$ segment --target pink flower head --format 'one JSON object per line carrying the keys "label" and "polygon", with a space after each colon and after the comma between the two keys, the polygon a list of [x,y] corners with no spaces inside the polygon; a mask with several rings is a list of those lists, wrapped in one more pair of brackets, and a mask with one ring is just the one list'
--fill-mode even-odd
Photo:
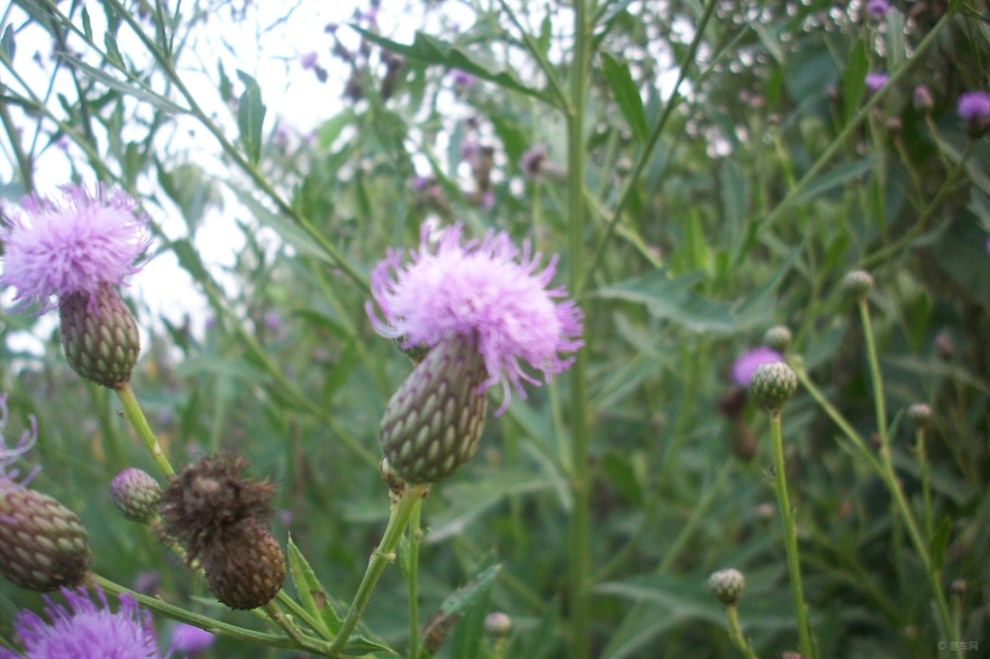
{"label": "pink flower head", "polygon": [[50,623],[28,610],[20,611],[14,623],[15,633],[24,651],[21,655],[0,647],[0,659],[39,658],[105,659],[110,657],[124,659],[160,659],[150,614],[139,609],[135,600],[127,594],[119,595],[120,607],[116,613],[111,612],[105,595],[101,589],[95,588],[100,602],[95,605],[85,587],[74,590],[63,587],[61,591],[70,607],[58,605],[45,595],[45,611]]}
{"label": "pink flower head", "polygon": [[[15,445],[8,448],[6,444],[6,425],[8,420],[7,393],[1,393],[0,398],[0,491],[7,487],[16,488],[23,487],[36,475],[40,468],[36,466],[23,478],[18,481],[19,471],[13,466],[16,461],[33,447],[37,439],[37,424],[34,415],[29,417],[30,428],[23,431]],[[0,522],[4,518],[0,516]]]}
{"label": "pink flower head", "polygon": [[25,215],[12,217],[8,226],[0,228],[5,245],[4,271],[0,278],[0,285],[16,287],[17,291],[14,300],[21,309],[35,303],[40,305],[39,313],[53,308],[52,295],[61,297],[76,292],[95,294],[103,282],[122,286],[125,277],[140,270],[137,260],[149,247],[150,241],[145,228],[147,217],[136,213],[136,202],[123,191],[107,191],[99,185],[91,196],[84,187],[70,185],[62,188],[63,203],[37,197],[26,197],[21,200]]}
{"label": "pink flower head", "polygon": [[312,51],[300,56],[299,60],[301,67],[305,70],[309,70],[315,67],[318,61],[318,54],[316,51]]}
{"label": "pink flower head", "polygon": [[455,87],[459,89],[467,89],[475,85],[476,79],[474,75],[460,69],[451,69],[450,76]]}
{"label": "pink flower head", "polygon": [[883,18],[890,8],[888,0],[869,0],[867,7],[867,12],[872,16],[877,19]]}
{"label": "pink flower head", "polygon": [[866,89],[871,93],[876,93],[888,83],[889,77],[886,73],[880,72],[869,72],[865,78]]}
{"label": "pink flower head", "polygon": [[204,652],[211,647],[215,639],[213,634],[198,627],[183,623],[178,623],[170,630],[171,650],[185,656],[198,654]]}
{"label": "pink flower head", "polygon": [[505,232],[489,231],[481,241],[470,240],[461,244],[462,230],[460,223],[441,231],[435,247],[430,246],[430,226],[422,225],[420,250],[410,253],[411,263],[402,265],[402,250],[391,250],[372,272],[371,283],[373,297],[384,317],[384,323],[377,316],[370,301],[365,305],[373,326],[380,335],[401,340],[401,347],[434,346],[454,334],[469,338],[484,359],[489,378],[481,385],[483,390],[500,381],[505,395],[497,415],[502,413],[510,401],[510,386],[525,399],[522,382],[540,383],[522,368],[520,360],[543,372],[545,380],[569,367],[573,358],[561,358],[560,353],[571,353],[581,347],[582,313],[573,300],[553,301],[568,295],[563,287],[547,288],[556,270],[556,255],[543,270],[538,270],[542,253],[533,254],[527,241],[520,252]]}
{"label": "pink flower head", "polygon": [[784,361],[782,355],[777,351],[765,346],[761,346],[740,354],[734,362],[732,368],[732,379],[740,387],[748,387],[756,370],[763,364],[780,362]]}
{"label": "pink flower head", "polygon": [[965,120],[970,120],[979,119],[986,120],[990,119],[990,93],[979,91],[964,92],[959,98],[957,109],[959,115]]}

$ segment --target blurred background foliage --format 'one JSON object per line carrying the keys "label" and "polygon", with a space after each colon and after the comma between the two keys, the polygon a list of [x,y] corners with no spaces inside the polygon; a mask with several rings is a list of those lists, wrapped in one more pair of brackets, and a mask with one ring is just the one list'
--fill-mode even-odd
{"label": "blurred background foliage", "polygon": [[[278,483],[276,536],[293,538],[340,603],[352,595],[387,515],[387,493],[378,472],[377,424],[387,399],[410,370],[407,359],[372,331],[366,316],[367,274],[390,246],[412,247],[422,222],[463,222],[474,236],[495,227],[562,257],[557,281],[583,282],[579,302],[586,315],[587,386],[591,421],[593,654],[600,657],[732,656],[721,609],[704,584],[713,569],[736,566],[748,577],[739,612],[745,631],[762,657],[797,648],[787,575],[773,499],[766,417],[749,403],[744,418],[759,442],[755,460],[740,460],[730,451],[731,423],[718,411],[733,360],[774,324],[787,324],[811,377],[858,431],[869,437],[876,425],[860,324],[837,286],[848,269],[865,267],[878,282],[871,299],[898,470],[911,505],[921,511],[921,488],[906,407],[924,401],[934,410],[927,441],[937,533],[929,539],[963,639],[990,648],[990,497],[990,173],[990,140],[967,134],[955,108],[960,93],[990,85],[990,15],[982,2],[896,2],[883,18],[870,18],[863,2],[716,2],[708,20],[701,2],[597,2],[586,116],[586,260],[570,263],[566,171],[570,161],[560,97],[539,61],[566,80],[573,44],[571,3],[472,2],[474,21],[453,26],[444,16],[450,2],[382,2],[354,14],[361,38],[347,25],[323,33],[318,67],[287,66],[288,76],[329,76],[343,102],[308,135],[264,112],[265,99],[280,92],[231,67],[200,59],[190,45],[210,31],[256,29],[253,3],[22,2],[3,11],[3,207],[43,185],[33,163],[47,151],[65,147],[72,179],[120,185],[138,195],[157,228],[156,257],[172,256],[193,282],[187,316],[156,313],[136,276],[125,295],[138,304],[146,342],[133,385],[173,463],[227,448],[249,456],[252,474]],[[567,407],[572,382],[562,377],[490,420],[478,457],[433,491],[426,504],[420,572],[424,614],[489,564],[505,565],[489,594],[453,631],[440,656],[489,656],[494,649],[480,622],[489,611],[505,611],[515,623],[503,657],[564,657],[568,614],[568,520],[573,510]],[[785,443],[812,623],[823,657],[931,657],[940,641],[924,571],[880,480],[835,440],[841,432],[801,389],[784,414]],[[43,467],[33,484],[78,512],[92,536],[96,571],[174,602],[252,626],[251,614],[225,612],[153,537],[115,516],[105,486],[122,466],[154,467],[119,416],[116,398],[70,372],[51,323],[3,310],[0,388],[10,393],[9,442],[36,415],[41,436],[31,458]],[[388,570],[365,617],[371,629],[399,648],[407,631],[404,583],[396,568]],[[72,84],[56,95],[20,75],[20,31],[45,31],[52,50],[37,57]],[[197,238],[220,214],[232,222],[234,258],[222,267],[201,258]],[[38,596],[3,584],[0,631],[7,635],[16,609],[39,604]],[[389,13],[436,28],[409,41],[379,29]],[[209,656],[293,656],[220,640]],[[214,88],[194,93],[180,85],[190,69],[209,77]],[[864,88],[871,70],[893,76],[878,99]],[[930,111],[913,102],[918,84],[931,93]],[[523,155],[539,144],[547,155],[535,168]],[[164,217],[185,220],[180,231],[160,229]],[[38,345],[15,340],[25,332],[42,338]]]}

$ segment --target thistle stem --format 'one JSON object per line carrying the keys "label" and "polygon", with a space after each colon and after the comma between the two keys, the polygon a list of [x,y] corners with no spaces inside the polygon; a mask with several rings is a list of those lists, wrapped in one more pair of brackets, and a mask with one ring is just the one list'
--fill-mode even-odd
{"label": "thistle stem", "polygon": [[386,565],[395,559],[395,551],[407,525],[429,491],[429,484],[412,485],[407,483],[398,499],[392,503],[387,526],[377,547],[370,557],[367,569],[339,632],[331,647],[331,652],[336,653],[343,651],[365,608]]}
{"label": "thistle stem", "polygon": [[798,626],[799,641],[802,655],[814,659],[817,655],[813,646],[807,610],[803,593],[798,546],[795,526],[787,489],[783,451],[781,421],[781,414],[779,409],[771,411],[770,422],[773,445],[775,488],[783,527],[789,574]]}
{"label": "thistle stem", "polygon": [[757,656],[748,642],[743,635],[740,626],[738,616],[738,610],[736,604],[730,604],[725,607],[725,609],[728,620],[730,638],[735,647],[749,659],[757,659]]}
{"label": "thistle stem", "polygon": [[409,540],[409,551],[407,567],[407,584],[409,605],[409,630],[408,653],[409,659],[415,659],[419,652],[419,637],[418,580],[419,550],[422,538],[421,521],[421,506],[415,506],[411,516]]}
{"label": "thistle stem", "polygon": [[164,453],[156,437],[152,431],[129,383],[126,383],[114,390],[123,406],[124,414],[147,448],[160,471],[167,477],[175,476],[175,472]]}

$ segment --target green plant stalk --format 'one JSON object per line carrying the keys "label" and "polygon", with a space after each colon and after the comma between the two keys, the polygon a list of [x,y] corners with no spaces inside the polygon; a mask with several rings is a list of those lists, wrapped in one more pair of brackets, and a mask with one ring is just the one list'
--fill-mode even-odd
{"label": "green plant stalk", "polygon": [[419,551],[422,539],[421,518],[421,506],[415,506],[411,516],[410,523],[408,564],[406,577],[407,581],[409,618],[409,630],[408,653],[409,659],[415,659],[419,652],[419,626],[418,583]]}
{"label": "green plant stalk", "polygon": [[429,493],[429,485],[420,484],[416,485],[407,484],[396,502],[392,502],[388,523],[379,544],[369,559],[369,563],[346,617],[331,647],[331,652],[339,653],[343,650],[361,617],[367,604],[386,565],[395,559],[395,550],[414,512],[420,508],[423,498]]}
{"label": "green plant stalk", "polygon": [[114,390],[123,406],[125,415],[138,435],[145,445],[159,470],[167,477],[175,477],[175,471],[162,450],[156,437],[149,426],[132,388],[128,382]]}
{"label": "green plant stalk", "polygon": [[817,657],[816,649],[813,645],[801,577],[799,553],[795,525],[787,489],[784,460],[780,409],[770,412],[770,421],[773,449],[776,493],[782,521],[789,574],[798,628],[799,642],[802,655],[813,659]]}
{"label": "green plant stalk", "polygon": [[88,579],[91,583],[99,585],[104,591],[117,594],[126,594],[132,597],[144,608],[174,620],[193,625],[214,634],[238,640],[245,643],[270,647],[297,649],[329,657],[343,657],[340,653],[332,652],[328,644],[300,633],[298,638],[252,630],[222,622],[209,617],[194,613],[167,603],[156,597],[151,597],[138,593],[97,574],[89,572]]}
{"label": "green plant stalk", "polygon": [[[922,560],[934,594],[942,631],[946,636],[955,635],[940,578],[933,564],[927,544],[921,534],[905,497],[892,463],[889,436],[887,432],[884,387],[878,359],[869,310],[868,299],[859,300],[858,307],[867,349],[868,360],[877,419],[877,430],[880,440],[880,455],[881,469],[880,474],[892,496],[917,552]],[[962,650],[957,650],[957,656],[962,657]]]}
{"label": "green plant stalk", "polygon": [[728,621],[730,639],[737,649],[749,659],[757,659],[757,656],[748,642],[742,633],[738,617],[738,610],[735,604],[725,606],[725,610]]}
{"label": "green plant stalk", "polygon": [[929,541],[933,540],[934,534],[933,511],[932,505],[930,483],[930,466],[928,462],[925,443],[925,431],[921,427],[916,433],[916,455],[919,466],[920,477],[923,495],[924,515],[925,534]]}
{"label": "green plant stalk", "polygon": [[[574,505],[568,531],[568,560],[570,588],[569,607],[570,658],[575,659],[590,658],[591,612],[590,504],[591,477],[588,456],[590,437],[586,383],[586,357],[590,342],[586,336],[586,347],[578,352],[570,374],[571,390],[571,416],[573,425],[570,482]],[[585,219],[586,211],[584,191],[586,161],[584,136],[585,108],[590,65],[590,48],[592,37],[592,27],[589,20],[589,6],[594,0],[575,0],[574,5],[574,52],[570,73],[570,111],[567,116],[568,158],[568,185],[569,283],[575,296],[582,281],[582,266],[584,262]]]}

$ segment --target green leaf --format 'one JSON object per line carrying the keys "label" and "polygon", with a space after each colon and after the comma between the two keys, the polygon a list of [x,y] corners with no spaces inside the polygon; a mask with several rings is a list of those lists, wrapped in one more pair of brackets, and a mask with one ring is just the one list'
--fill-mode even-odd
{"label": "green leaf", "polygon": [[91,19],[86,7],[83,7],[81,14],[83,26],[84,33],[87,41],[93,41],[93,35],[91,23]]}
{"label": "green leaf", "polygon": [[861,176],[877,165],[879,157],[876,153],[856,161],[844,164],[827,173],[820,176],[809,182],[797,199],[797,203],[807,202],[832,189],[844,185]]}
{"label": "green leaf", "polygon": [[186,110],[165,97],[140,86],[119,80],[111,75],[84,62],[75,56],[65,53],[59,54],[76,69],[97,80],[114,90],[146,102],[165,112],[175,114],[184,114]]}
{"label": "green leaf", "polygon": [[437,649],[453,625],[459,620],[463,613],[488,591],[501,568],[501,564],[496,564],[487,568],[478,574],[464,586],[458,589],[446,598],[438,609],[430,618],[424,626],[422,633],[425,645],[429,639]]}
{"label": "green leaf", "polygon": [[285,241],[293,246],[299,253],[311,256],[331,264],[335,264],[334,260],[303,230],[286,218],[271,210],[254,198],[251,193],[231,184],[230,188],[238,198],[259,221],[273,228]]}
{"label": "green leaf", "polygon": [[415,36],[412,44],[402,44],[386,38],[357,26],[350,26],[370,42],[413,61],[459,69],[495,84],[505,89],[513,90],[538,99],[550,105],[555,105],[547,93],[524,84],[511,69],[493,70],[474,55],[453,44],[419,32]]}
{"label": "green leaf", "polygon": [[891,7],[883,17],[886,24],[886,53],[890,70],[896,70],[906,58],[905,35],[906,35],[905,16],[899,9]]}
{"label": "green leaf", "polygon": [[343,622],[335,610],[326,589],[322,586],[308,562],[293,541],[290,534],[287,546],[287,557],[290,573],[300,600],[304,608],[312,615],[314,619],[322,623],[323,629],[330,637],[335,636],[339,631]]}
{"label": "green leaf", "polygon": [[603,72],[615,98],[616,102],[626,121],[632,131],[637,142],[644,144],[648,136],[648,128],[643,103],[636,85],[632,77],[627,63],[619,60],[607,53],[602,52]]}
{"label": "green leaf", "polygon": [[316,132],[318,145],[322,148],[330,148],[346,126],[354,122],[355,116],[353,112],[349,109],[345,109],[324,122],[318,127]]}
{"label": "green leaf", "polygon": [[713,332],[730,333],[737,328],[729,304],[705,299],[691,292],[691,287],[705,277],[699,273],[689,274],[673,280],[669,279],[665,270],[657,270],[644,276],[623,282],[597,291],[594,295],[606,299],[615,299],[644,304],[650,314],[657,318],[669,320],[697,332]]}
{"label": "green leaf", "polygon": [[346,649],[347,653],[360,652],[372,652],[379,653],[384,652],[390,655],[399,656],[397,652],[391,648],[383,644],[368,639],[358,635],[349,638]]}
{"label": "green leaf", "polygon": [[844,123],[847,124],[859,110],[859,102],[866,88],[865,80],[869,65],[866,44],[861,40],[857,40],[853,45],[849,54],[846,67],[842,77],[843,97],[843,109]]}
{"label": "green leaf", "polygon": [[8,25],[0,42],[0,53],[1,51],[5,62],[12,63],[16,50],[13,26]]}
{"label": "green leaf", "polygon": [[255,79],[240,69],[236,73],[246,87],[239,100],[237,120],[241,139],[246,154],[251,164],[257,164],[260,159],[262,142],[262,131],[266,108],[262,101],[261,90]]}
{"label": "green leaf", "polygon": [[106,50],[106,59],[117,68],[124,70],[125,68],[125,64],[116,42],[116,38],[109,31],[104,34],[104,43]]}

